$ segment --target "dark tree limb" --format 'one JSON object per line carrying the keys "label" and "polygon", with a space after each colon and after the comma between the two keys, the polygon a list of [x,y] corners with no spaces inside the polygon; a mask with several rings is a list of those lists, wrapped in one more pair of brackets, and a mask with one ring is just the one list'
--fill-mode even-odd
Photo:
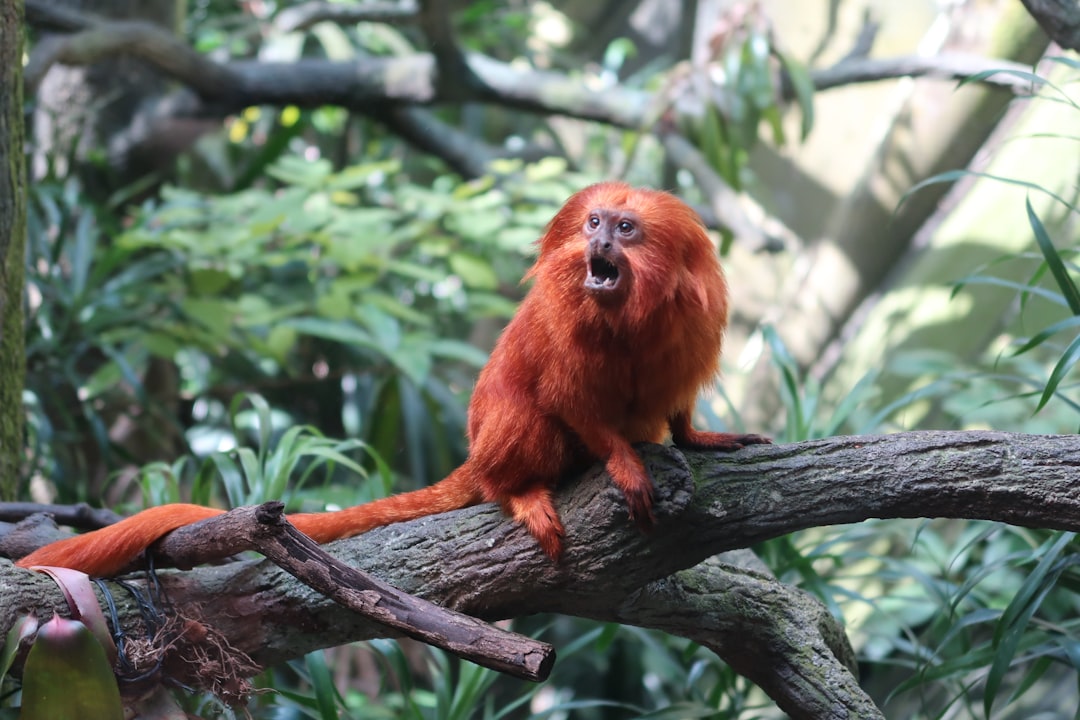
{"label": "dark tree limb", "polygon": [[[246,61],[215,63],[154,25],[131,22],[104,21],[94,16],[67,11],[58,19],[45,0],[26,0],[28,21],[50,22],[78,32],[50,57],[71,64],[90,63],[112,53],[126,52],[138,56],[195,91],[205,102],[198,113],[223,115],[253,104],[294,105],[306,108],[330,104],[363,112],[380,103],[426,104],[472,100],[490,102],[531,112],[564,115],[635,129],[646,128],[658,100],[652,93],[616,85],[599,91],[580,80],[558,72],[521,69],[479,54],[462,55],[453,42],[443,4],[430,0],[421,12],[424,27],[437,47],[439,59],[453,67],[462,60],[461,77],[451,84],[440,85],[436,55],[422,53],[394,58],[366,57],[347,62],[307,59],[289,63],[269,63]],[[831,68],[810,72],[815,86],[822,90],[853,83],[912,76],[929,76],[956,81],[986,69],[1031,69],[1005,60],[961,55],[944,55],[937,57],[902,57],[887,59],[848,59]],[[987,84],[1021,92],[1030,91],[1030,83],[1005,73],[981,80]],[[40,65],[27,75],[29,83],[41,73]],[[476,82],[460,82],[473,76]],[[785,99],[794,98],[789,89]]]}
{"label": "dark tree limb", "polygon": [[[694,567],[716,554],[804,528],[883,517],[943,517],[997,520],[1032,527],[1080,530],[1080,436],[1037,436],[984,432],[916,432],[883,436],[845,437],[776,446],[755,446],[736,453],[685,453],[653,445],[641,449],[657,487],[657,526],[649,536],[640,535],[628,521],[621,493],[596,469],[561,491],[558,504],[567,528],[565,556],[557,566],[539,551],[529,535],[489,504],[383,528],[326,547],[334,556],[407,592],[479,618],[499,619],[546,611],[664,629],[689,636],[715,649],[740,672],[758,682],[794,718],[859,716],[854,709],[871,707],[842,669],[850,666],[850,655],[839,629],[808,597],[770,580],[715,565]],[[191,606],[260,667],[275,664],[327,645],[386,635],[385,627],[350,612],[268,562],[247,562],[163,575],[163,584],[173,601]],[[57,603],[53,589],[5,563],[0,565],[0,582],[12,600],[0,604],[0,627],[6,627],[27,607],[46,614]],[[689,628],[692,615],[700,628]]]}
{"label": "dark tree limb", "polygon": [[1080,50],[1080,7],[1075,0],[1021,0],[1023,4],[1029,13],[1052,40],[1065,49]]}
{"label": "dark tree limb", "polygon": [[258,506],[238,508],[222,515],[180,528],[158,542],[154,550],[173,566],[186,567],[217,560],[248,550],[257,551],[306,585],[361,616],[369,618],[395,632],[441,648],[480,665],[524,679],[537,681],[546,679],[555,660],[554,653],[549,645],[493,627],[471,617],[452,612],[407,594],[334,558],[285,520],[282,503],[274,502]]}
{"label": "dark tree limb", "polygon": [[188,87],[206,100],[213,101],[240,90],[243,79],[232,71],[228,64],[219,63],[196,51],[166,29],[152,23],[141,21],[95,20],[88,27],[68,36],[51,39],[45,51],[34,53],[34,61],[25,70],[25,80],[28,88],[36,88],[50,67],[57,63],[72,65],[87,65],[123,53],[138,57],[169,76],[180,80]]}
{"label": "dark tree limb", "polygon": [[0,503],[0,522],[16,522],[36,513],[49,513],[59,524],[73,526],[82,529],[97,529],[117,522],[124,517],[107,508],[95,508],[86,503],[79,503],[68,505],[56,505],[27,502]]}
{"label": "dark tree limb", "polygon": [[902,56],[890,58],[858,58],[846,59],[828,68],[813,70],[810,74],[816,90],[822,91],[854,84],[906,77],[918,78],[925,77],[959,82],[979,73],[995,70],[1005,71],[981,80],[980,83],[1009,90],[1019,94],[1030,94],[1039,87],[1033,87],[1030,81],[1008,74],[1012,72],[1031,73],[1033,67],[1022,63],[962,53],[942,53],[932,56]]}

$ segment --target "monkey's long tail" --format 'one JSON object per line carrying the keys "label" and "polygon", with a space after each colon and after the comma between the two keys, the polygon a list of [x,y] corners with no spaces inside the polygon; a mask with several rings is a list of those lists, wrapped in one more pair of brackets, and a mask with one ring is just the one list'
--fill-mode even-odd
{"label": "monkey's long tail", "polygon": [[222,510],[189,504],[170,504],[147,509],[105,528],[51,543],[18,560],[15,564],[23,568],[38,565],[64,567],[80,570],[94,577],[106,577],[118,574],[128,567],[140,553],[164,535],[180,527],[222,514]]}
{"label": "monkey's long tail", "polygon": [[[170,504],[147,509],[105,528],[51,543],[18,560],[15,564],[21,567],[40,565],[64,567],[80,570],[94,577],[114,576],[125,570],[145,549],[173,530],[221,514],[222,510],[191,504]],[[292,514],[286,517],[299,529],[320,543],[359,534],[373,528],[466,507],[481,502],[483,497],[469,470],[462,466],[436,485],[333,512]]]}
{"label": "monkey's long tail", "polygon": [[466,463],[441,481],[431,486],[331,512],[290,514],[288,518],[297,528],[320,544],[362,533],[374,528],[467,507],[483,501],[482,493]]}

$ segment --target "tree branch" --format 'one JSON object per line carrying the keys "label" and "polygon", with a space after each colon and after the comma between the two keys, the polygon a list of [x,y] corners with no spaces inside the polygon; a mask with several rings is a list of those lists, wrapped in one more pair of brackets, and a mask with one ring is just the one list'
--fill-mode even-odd
{"label": "tree branch", "polygon": [[70,525],[85,529],[94,529],[104,527],[119,521],[123,517],[112,510],[92,507],[86,503],[79,503],[68,505],[55,505],[27,502],[0,502],[0,522],[14,522],[37,513],[50,513],[59,524]]}
{"label": "tree branch", "polygon": [[[649,536],[640,535],[628,521],[622,495],[597,468],[559,492],[558,505],[567,530],[565,555],[558,565],[550,562],[526,532],[489,504],[386,527],[326,547],[336,557],[405,591],[487,620],[546,611],[664,629],[691,637],[715,649],[740,672],[756,681],[794,718],[879,716],[854,710],[870,703],[840,671],[851,663],[839,630],[803,594],[756,576],[731,577],[725,568],[695,566],[716,554],[809,527],[889,517],[946,517],[996,520],[1034,527],[1080,530],[1080,436],[1037,436],[984,432],[916,432],[882,436],[842,437],[778,446],[755,446],[736,453],[682,453],[672,448],[645,445],[640,450],[657,485],[657,526]],[[269,562],[249,562],[163,575],[163,585],[175,605],[198,608],[198,615],[261,666],[272,665],[322,647],[386,634],[385,628],[349,612],[322,595],[294,581]],[[53,587],[5,563],[0,564],[0,583],[11,591],[0,605],[0,626],[8,627],[27,607],[44,616],[59,604]],[[675,584],[667,597],[660,598],[665,580]],[[124,617],[135,623],[139,612],[132,607]],[[829,705],[830,712],[811,714],[810,708]]]}
{"label": "tree branch", "polygon": [[711,166],[699,150],[681,135],[674,133],[665,133],[662,137],[663,146],[674,163],[690,172],[707,203],[707,207],[697,209],[707,226],[721,228],[730,232],[750,251],[780,252],[786,249],[793,249],[800,244],[798,236],[778,219],[767,214],[764,208],[746,193],[739,193],[729,186]]}
{"label": "tree branch", "polygon": [[[730,552],[652,584],[629,596],[625,605],[617,609],[616,620],[627,624],[642,625],[693,640],[715,652],[737,672],[764,689],[790,717],[817,720],[826,718],[871,720],[884,717],[857,683],[855,654],[840,626],[817,599],[798,589],[780,583],[768,575],[728,564]],[[618,619],[624,612],[627,620]]]}
{"label": "tree branch", "polygon": [[1080,50],[1080,6],[1073,0],[1021,0],[1023,4],[1029,13],[1052,40],[1065,49]]}
{"label": "tree branch", "polygon": [[388,24],[399,24],[416,23],[419,12],[418,6],[412,2],[367,2],[356,4],[321,2],[311,2],[284,8],[273,17],[273,26],[280,32],[284,33],[305,30],[321,22],[331,22],[344,25],[365,22]]}
{"label": "tree branch", "polygon": [[[384,103],[430,104],[443,102],[486,101],[530,112],[562,115],[644,130],[659,99],[652,93],[618,85],[599,90],[585,81],[558,72],[524,69],[478,54],[462,55],[452,43],[443,6],[432,0],[421,14],[441,57],[452,66],[461,57],[464,63],[463,73],[477,81],[439,84],[435,55],[423,53],[399,57],[363,57],[350,61],[305,59],[290,63],[242,61],[215,63],[154,25],[135,22],[112,22],[68,11],[58,20],[44,0],[26,0],[29,22],[44,17],[71,30],[82,16],[82,29],[52,54],[53,59],[70,64],[87,64],[113,53],[126,52],[136,55],[195,91],[207,105],[196,110],[201,114],[226,114],[251,105],[295,105],[306,108],[332,104],[362,112]],[[909,76],[929,76],[956,81],[989,69],[1031,69],[1009,61],[953,54],[936,57],[902,57],[887,59],[848,59],[829,69],[810,71],[815,87],[822,90],[848,84]],[[980,82],[1018,92],[1028,91],[1031,83],[1007,74],[997,74]],[[39,77],[43,69],[36,67],[28,83]],[[793,99],[793,93],[785,88],[785,100]]]}

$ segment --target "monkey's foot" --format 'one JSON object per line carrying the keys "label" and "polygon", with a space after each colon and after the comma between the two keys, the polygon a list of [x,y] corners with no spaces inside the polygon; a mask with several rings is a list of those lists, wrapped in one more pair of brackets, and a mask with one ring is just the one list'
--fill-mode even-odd
{"label": "monkey's foot", "polygon": [[503,502],[506,511],[518,522],[522,524],[537,541],[541,548],[553,561],[557,561],[561,555],[564,530],[552,501],[550,490],[545,487],[534,487],[524,493],[506,498]]}
{"label": "monkey's foot", "polygon": [[723,451],[735,451],[749,445],[762,444],[772,444],[772,439],[761,435],[749,434],[723,433],[691,430],[675,444],[679,447],[694,449],[707,449]]}

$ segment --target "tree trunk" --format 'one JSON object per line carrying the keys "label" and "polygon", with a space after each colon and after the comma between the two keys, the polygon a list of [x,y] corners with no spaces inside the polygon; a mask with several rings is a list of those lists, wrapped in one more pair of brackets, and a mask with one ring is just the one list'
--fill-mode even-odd
{"label": "tree trunk", "polygon": [[24,329],[22,304],[26,229],[26,183],[24,149],[22,69],[23,34],[23,0],[0,0],[0,100],[0,158],[0,499],[15,500],[23,440],[23,412],[22,393],[25,374]]}

